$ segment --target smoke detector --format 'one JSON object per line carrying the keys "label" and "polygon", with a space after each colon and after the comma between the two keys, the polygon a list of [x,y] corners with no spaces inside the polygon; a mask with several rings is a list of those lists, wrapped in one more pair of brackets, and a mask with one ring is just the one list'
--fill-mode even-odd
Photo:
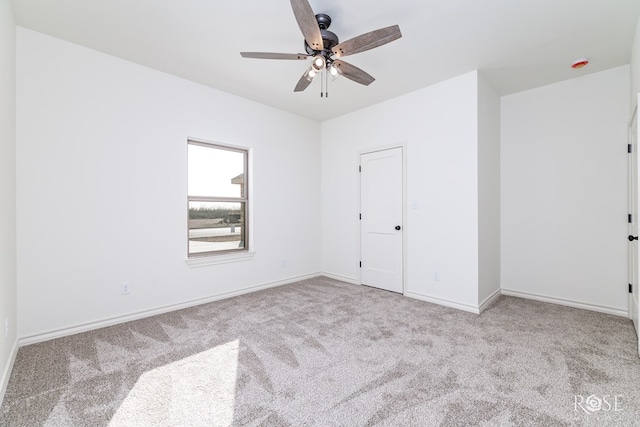
{"label": "smoke detector", "polygon": [[589,62],[588,58],[578,58],[572,63],[571,68],[575,69],[579,69],[585,67]]}

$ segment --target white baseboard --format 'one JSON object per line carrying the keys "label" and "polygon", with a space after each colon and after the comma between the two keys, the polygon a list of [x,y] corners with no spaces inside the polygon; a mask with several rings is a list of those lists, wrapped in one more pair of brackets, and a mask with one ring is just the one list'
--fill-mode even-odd
{"label": "white baseboard", "polygon": [[326,272],[321,272],[319,275],[325,276],[332,279],[352,284],[359,285],[359,281],[356,279],[348,277],[330,273]]}
{"label": "white baseboard", "polygon": [[9,359],[4,369],[0,378],[0,405],[1,407],[4,398],[10,377],[17,354],[18,350],[18,340],[16,339],[13,344],[13,345]]}
{"label": "white baseboard", "polygon": [[501,289],[497,289],[495,292],[488,297],[480,304],[479,308],[479,312],[481,313],[497,300],[502,294]]}
{"label": "white baseboard", "polygon": [[477,314],[481,311],[479,307],[468,305],[453,301],[421,294],[412,292],[406,292],[404,295],[408,297],[440,305],[457,309]]}
{"label": "white baseboard", "polygon": [[[208,297],[181,302],[156,308],[86,323],[49,331],[19,338],[14,344],[11,361],[5,368],[0,385],[0,396],[4,396],[4,394],[14,360],[19,346],[23,346],[105,327],[199,305],[262,290],[322,276],[352,284],[360,285],[357,279],[326,272],[319,272],[248,287],[228,292],[219,293]],[[498,289],[478,306],[474,306],[414,292],[407,292],[403,295],[408,297],[477,314],[479,314],[487,308],[501,295],[505,295],[551,303],[626,317],[630,316],[627,310],[623,310],[611,307],[602,306],[513,290],[507,289]]]}
{"label": "white baseboard", "polygon": [[542,295],[502,288],[501,293],[504,295],[545,302],[582,309],[620,316],[627,317],[629,316],[628,310],[624,310],[616,308],[587,303]]}
{"label": "white baseboard", "polygon": [[19,346],[23,346],[79,333],[97,329],[152,316],[199,305],[245,294],[317,277],[326,274],[316,273],[304,275],[244,288],[228,292],[224,292],[207,297],[191,300],[147,310],[137,312],[73,326],[22,337],[18,341]]}

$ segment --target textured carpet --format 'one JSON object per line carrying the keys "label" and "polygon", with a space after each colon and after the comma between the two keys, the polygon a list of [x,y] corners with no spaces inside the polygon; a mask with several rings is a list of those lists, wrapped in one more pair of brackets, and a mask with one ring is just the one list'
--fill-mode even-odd
{"label": "textured carpet", "polygon": [[0,413],[0,426],[317,426],[485,426],[640,425],[640,361],[633,327],[629,319],[516,298],[502,297],[480,316],[423,302],[368,287],[351,285],[325,278],[318,278],[20,348]]}

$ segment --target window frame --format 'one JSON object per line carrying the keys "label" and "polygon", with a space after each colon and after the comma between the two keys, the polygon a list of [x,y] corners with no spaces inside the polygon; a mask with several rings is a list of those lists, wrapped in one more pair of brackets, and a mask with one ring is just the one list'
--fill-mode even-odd
{"label": "window frame", "polygon": [[[206,259],[208,258],[214,261],[210,263],[228,262],[246,259],[246,254],[253,255],[250,228],[251,217],[250,202],[250,170],[252,152],[250,148],[224,144],[217,142],[210,142],[192,138],[187,138],[187,153],[189,145],[193,145],[207,148],[243,153],[243,180],[241,193],[241,197],[196,196],[189,195],[188,176],[187,177],[187,246],[186,250],[187,254],[187,264],[195,266],[207,265]],[[244,247],[235,249],[228,249],[194,253],[191,253],[189,249],[189,215],[189,204],[192,202],[217,202],[240,203],[244,203],[244,222],[243,226],[244,238]],[[187,154],[187,175],[189,171],[189,160]]]}

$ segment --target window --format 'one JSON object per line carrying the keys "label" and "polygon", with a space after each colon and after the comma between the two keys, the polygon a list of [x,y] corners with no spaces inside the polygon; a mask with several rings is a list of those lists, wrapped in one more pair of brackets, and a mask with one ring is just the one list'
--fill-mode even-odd
{"label": "window", "polygon": [[188,140],[188,257],[199,257],[248,250],[248,231],[247,210],[249,201],[247,184],[248,150]]}

